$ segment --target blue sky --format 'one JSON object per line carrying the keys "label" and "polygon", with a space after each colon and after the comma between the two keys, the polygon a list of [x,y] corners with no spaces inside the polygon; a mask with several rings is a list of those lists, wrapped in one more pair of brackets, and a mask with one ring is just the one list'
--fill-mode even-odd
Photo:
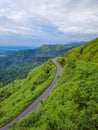
{"label": "blue sky", "polygon": [[0,45],[33,45],[47,44],[62,43],[66,43],[76,41],[87,41],[92,39],[98,36],[98,0],[0,0]]}

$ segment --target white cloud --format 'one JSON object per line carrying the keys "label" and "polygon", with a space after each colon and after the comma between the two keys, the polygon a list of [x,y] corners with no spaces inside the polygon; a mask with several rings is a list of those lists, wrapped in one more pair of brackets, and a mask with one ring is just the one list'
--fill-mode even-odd
{"label": "white cloud", "polygon": [[[43,33],[43,26],[42,29],[35,27],[35,22],[34,20],[38,18],[41,18],[45,20],[50,22],[50,24],[52,24],[57,27],[57,30],[66,34],[67,33],[83,34],[93,34],[98,35],[98,0],[56,0],[1,0],[0,3],[0,16],[6,16],[14,21],[17,29],[13,28],[14,27],[9,26],[9,30],[15,30],[19,32],[20,33],[25,33],[23,32],[30,34],[32,31],[32,33],[37,30],[37,34],[39,29],[40,34],[42,31]],[[5,24],[4,27],[6,27]],[[39,23],[40,25],[40,20]],[[7,28],[8,30],[8,25]],[[20,31],[17,30],[19,29]],[[30,21],[31,19],[31,23]]]}

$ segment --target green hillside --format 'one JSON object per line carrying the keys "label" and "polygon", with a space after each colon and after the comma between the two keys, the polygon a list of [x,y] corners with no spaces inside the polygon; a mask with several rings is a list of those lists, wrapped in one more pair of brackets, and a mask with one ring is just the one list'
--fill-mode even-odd
{"label": "green hillside", "polygon": [[[54,64],[50,60],[42,65],[32,70],[25,79],[21,80],[16,80],[4,87],[0,88],[0,126],[2,125],[18,114],[35,99],[47,88],[52,81],[56,72],[56,68]],[[2,85],[1,83],[0,85]]]}
{"label": "green hillside", "polygon": [[4,57],[0,57],[0,82],[3,82],[4,84],[8,83],[17,79],[21,79],[25,77],[28,73],[29,72],[34,68],[39,65],[40,65],[52,57],[59,56],[63,54],[68,51],[74,47],[78,46],[80,44],[70,44],[66,45],[60,44],[56,44],[58,45],[42,45],[41,47],[31,50],[26,50],[17,52],[11,55],[6,56]]}
{"label": "green hillside", "polygon": [[80,59],[78,60],[83,60],[91,62],[95,62],[98,63],[98,38],[95,39],[85,44],[73,49],[66,54],[65,55],[66,58],[75,58],[76,60]]}
{"label": "green hillside", "polygon": [[[36,111],[29,114],[23,119],[15,123],[11,128],[11,130],[97,130],[98,128],[98,61],[97,59],[98,55],[97,51],[98,47],[98,39],[96,39],[86,44],[72,50],[66,54],[61,58],[58,60],[63,64],[63,68],[62,73],[57,84],[48,98],[44,100],[40,106]],[[81,49],[82,47],[82,52],[80,51]]]}

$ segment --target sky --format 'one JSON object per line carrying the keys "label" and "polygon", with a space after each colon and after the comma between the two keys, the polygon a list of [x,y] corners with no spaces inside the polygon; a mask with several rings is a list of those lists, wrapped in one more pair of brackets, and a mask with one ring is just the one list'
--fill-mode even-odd
{"label": "sky", "polygon": [[88,41],[97,37],[98,37],[98,0],[0,0],[0,45],[33,45],[50,44],[75,42],[84,41]]}

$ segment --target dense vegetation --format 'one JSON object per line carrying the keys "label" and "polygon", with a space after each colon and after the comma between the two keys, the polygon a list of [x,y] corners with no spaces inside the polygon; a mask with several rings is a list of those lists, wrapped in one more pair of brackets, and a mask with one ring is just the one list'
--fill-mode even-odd
{"label": "dense vegetation", "polygon": [[[62,57],[62,58],[58,60],[62,63],[63,67],[62,73],[57,84],[54,89],[50,95],[47,99],[43,101],[41,105],[36,111],[29,114],[23,119],[15,123],[11,128],[11,130],[62,130],[97,130],[98,128],[98,63],[96,58],[94,57],[98,57],[98,39],[96,39],[86,44],[85,43],[85,48],[81,54],[81,57],[80,55],[80,51],[83,46],[84,48],[84,45],[81,46],[69,52]],[[96,47],[90,50],[88,49],[93,45],[94,47],[96,44]],[[84,55],[84,51],[88,52],[88,56]],[[97,52],[92,55],[92,51]],[[76,54],[71,56],[70,54]],[[65,60],[65,56],[67,57]],[[89,51],[87,51],[85,50],[89,50]],[[88,60],[91,59],[93,60]]]}
{"label": "dense vegetation", "polygon": [[50,60],[42,65],[32,70],[25,79],[20,80],[16,80],[4,87],[0,88],[0,125],[2,125],[9,120],[18,114],[35,99],[47,88],[52,81],[54,77],[56,70],[56,68],[54,64]]}
{"label": "dense vegetation", "polygon": [[60,44],[56,45],[43,45],[39,48],[31,50],[26,50],[17,52],[11,55],[3,57],[0,57],[0,82],[6,83],[5,84],[15,80],[18,79],[26,77],[26,76],[31,70],[33,68],[41,64],[49,59],[49,58],[62,55],[63,54],[67,51],[76,46],[80,44],[71,44],[65,45]]}
{"label": "dense vegetation", "polygon": [[98,38],[95,39],[85,44],[73,49],[66,54],[65,55],[64,57],[69,58],[75,58],[76,60],[80,59],[78,60],[83,60],[91,62],[95,62],[98,63]]}

